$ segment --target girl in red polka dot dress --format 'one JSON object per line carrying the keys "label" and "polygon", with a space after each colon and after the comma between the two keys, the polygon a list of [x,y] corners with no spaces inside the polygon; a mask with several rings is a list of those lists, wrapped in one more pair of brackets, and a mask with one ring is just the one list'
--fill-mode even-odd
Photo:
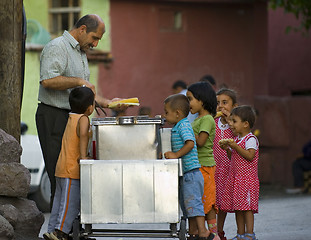
{"label": "girl in red polka dot dress", "polygon": [[255,112],[251,106],[240,106],[233,109],[231,113],[231,119],[230,126],[233,132],[236,136],[234,140],[230,139],[221,140],[219,143],[221,148],[227,151],[228,158],[231,159],[231,164],[228,177],[227,182],[222,199],[222,209],[229,212],[235,212],[237,228],[237,236],[232,239],[235,240],[246,239],[257,240],[254,231],[254,213],[258,213],[259,184],[258,173],[259,143],[255,135],[252,134],[251,129],[254,125],[256,116]]}
{"label": "girl in red polka dot dress", "polygon": [[235,136],[230,128],[228,123],[232,109],[238,105],[237,102],[236,92],[230,89],[224,88],[219,90],[216,94],[217,100],[217,112],[222,114],[220,116],[215,118],[216,127],[215,136],[213,147],[213,152],[216,165],[215,179],[216,185],[216,206],[218,207],[217,222],[217,228],[218,234],[221,240],[226,240],[224,229],[224,225],[227,213],[228,212],[222,211],[222,198],[221,198],[224,193],[224,188],[225,188],[231,162],[227,155],[226,151],[220,148],[220,145],[217,143],[222,139],[231,139]]}

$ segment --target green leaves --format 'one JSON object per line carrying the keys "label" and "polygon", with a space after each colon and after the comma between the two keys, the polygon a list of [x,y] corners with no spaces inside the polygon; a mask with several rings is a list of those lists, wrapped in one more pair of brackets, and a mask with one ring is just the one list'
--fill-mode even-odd
{"label": "green leaves", "polygon": [[270,0],[269,4],[271,8],[275,10],[276,9],[280,7],[283,8],[285,13],[292,13],[300,23],[300,25],[296,26],[288,26],[286,29],[287,34],[289,31],[300,32],[304,35],[307,35],[311,27],[311,1],[309,0]]}

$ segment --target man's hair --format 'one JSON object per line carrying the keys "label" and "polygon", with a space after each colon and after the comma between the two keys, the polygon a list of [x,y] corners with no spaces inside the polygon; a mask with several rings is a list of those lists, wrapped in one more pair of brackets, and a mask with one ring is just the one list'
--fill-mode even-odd
{"label": "man's hair", "polygon": [[184,117],[187,117],[189,113],[190,109],[190,106],[188,98],[185,95],[181,94],[173,94],[175,95],[171,95],[165,99],[164,103],[166,104],[170,104],[170,108],[175,111],[178,110],[179,110],[183,113]]}
{"label": "man's hair", "polygon": [[187,84],[182,80],[178,80],[173,84],[172,89],[176,89],[180,87],[184,89],[187,89]]}
{"label": "man's hair", "polygon": [[235,115],[239,117],[240,117],[243,122],[247,121],[249,124],[251,129],[252,127],[253,129],[254,123],[255,125],[256,115],[255,111],[251,106],[247,105],[242,105],[237,107],[236,107],[232,109],[231,115]]}
{"label": "man's hair", "polygon": [[83,25],[87,26],[86,27],[86,31],[87,33],[92,32],[96,32],[99,25],[99,19],[94,15],[85,15],[77,21],[74,27],[77,28],[78,28]]}
{"label": "man's hair", "polygon": [[226,88],[221,88],[218,92],[217,90],[216,96],[221,95],[225,95],[231,98],[233,105],[237,103],[237,94],[234,90]]}
{"label": "man's hair", "polygon": [[210,114],[214,116],[216,114],[217,102],[216,94],[211,85],[207,82],[198,82],[193,84],[188,87],[188,91],[192,93],[195,99],[202,101],[203,105],[203,108],[209,112]]}
{"label": "man's hair", "polygon": [[208,82],[213,86],[217,85],[216,84],[216,82],[213,76],[211,75],[205,75],[199,80],[202,82]]}
{"label": "man's hair", "polygon": [[140,106],[138,113],[138,115],[141,115],[139,116],[144,115],[148,115],[148,117],[151,113],[151,107],[145,106],[141,107]]}
{"label": "man's hair", "polygon": [[95,96],[93,92],[90,88],[86,87],[77,87],[72,90],[69,96],[69,101],[71,109],[72,112],[75,113],[81,114],[85,113],[85,112],[90,105],[93,105]]}

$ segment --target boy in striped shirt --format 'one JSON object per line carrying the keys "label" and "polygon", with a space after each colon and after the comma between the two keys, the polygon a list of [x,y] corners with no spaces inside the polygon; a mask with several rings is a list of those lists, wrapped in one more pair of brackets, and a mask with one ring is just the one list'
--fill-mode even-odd
{"label": "boy in striped shirt", "polygon": [[187,118],[190,108],[188,98],[181,94],[170,95],[164,102],[165,106],[165,117],[167,122],[175,125],[172,129],[171,139],[172,151],[167,152],[163,155],[168,159],[182,158],[182,162],[183,176],[180,180],[180,188],[179,201],[184,214],[189,220],[189,239],[210,240],[214,239],[215,235],[211,233],[205,226],[205,215],[202,200],[204,181],[203,177],[199,169],[202,166],[199,164],[195,138],[191,125]]}

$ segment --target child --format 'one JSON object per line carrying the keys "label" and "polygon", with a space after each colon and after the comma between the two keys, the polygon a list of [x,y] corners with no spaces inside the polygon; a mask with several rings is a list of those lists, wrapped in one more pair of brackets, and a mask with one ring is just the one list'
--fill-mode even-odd
{"label": "child", "polygon": [[210,84],[206,82],[198,82],[191,85],[188,89],[187,94],[190,104],[190,110],[192,114],[198,113],[198,117],[192,122],[192,127],[194,131],[198,152],[199,163],[202,165],[200,169],[204,178],[204,192],[202,200],[204,205],[205,216],[209,230],[213,233],[217,234],[217,230],[216,215],[217,211],[216,204],[216,188],[214,175],[215,175],[216,166],[213,154],[213,141],[215,137],[215,122],[213,117],[216,113],[217,101],[215,92]]}
{"label": "child", "polygon": [[227,212],[223,211],[221,205],[222,201],[221,200],[228,175],[230,164],[231,161],[228,158],[225,150],[221,149],[218,143],[221,139],[232,139],[234,136],[232,131],[230,128],[228,123],[232,109],[237,106],[237,99],[235,91],[230,89],[224,88],[219,90],[216,94],[217,100],[217,112],[221,112],[222,116],[215,118],[216,128],[216,132],[213,147],[214,158],[216,163],[215,181],[216,185],[216,205],[218,209],[217,220],[217,228],[218,234],[221,240],[226,240],[225,233],[223,230]]}
{"label": "child", "polygon": [[189,220],[189,229],[190,239],[194,239],[193,235],[198,233],[198,237],[195,239],[205,240],[214,239],[214,234],[205,228],[204,210],[202,202],[202,198],[204,181],[201,172],[199,171],[200,165],[198,159],[194,134],[190,124],[187,118],[189,111],[189,102],[186,96],[181,94],[177,94],[168,97],[165,101],[165,117],[168,122],[175,125],[172,129],[171,142],[173,151],[164,153],[165,158],[169,159],[182,158],[183,177],[180,183],[180,196],[179,201],[184,214]]}
{"label": "child", "polygon": [[259,144],[256,136],[251,133],[251,129],[254,125],[256,116],[252,107],[248,106],[240,106],[233,109],[231,113],[232,122],[230,124],[233,132],[236,136],[233,141],[229,139],[219,143],[221,147],[226,150],[231,163],[227,184],[223,195],[222,208],[227,211],[234,211],[236,216],[237,230],[237,235],[233,240],[246,239],[250,239],[254,240],[257,239],[253,230],[254,226],[254,213],[258,213],[259,184],[258,175]]}
{"label": "child", "polygon": [[56,190],[48,226],[48,232],[43,235],[45,240],[55,240],[59,239],[63,240],[68,239],[68,234],[72,227],[74,219],[78,216],[80,207],[80,180],[79,159],[88,159],[87,151],[89,139],[91,137],[89,117],[94,110],[95,105],[94,100],[94,93],[90,88],[84,87],[79,87],[72,90],[69,97],[69,102],[71,107],[71,111],[62,140],[62,145],[60,154],[57,163],[55,172],[56,180]]}

